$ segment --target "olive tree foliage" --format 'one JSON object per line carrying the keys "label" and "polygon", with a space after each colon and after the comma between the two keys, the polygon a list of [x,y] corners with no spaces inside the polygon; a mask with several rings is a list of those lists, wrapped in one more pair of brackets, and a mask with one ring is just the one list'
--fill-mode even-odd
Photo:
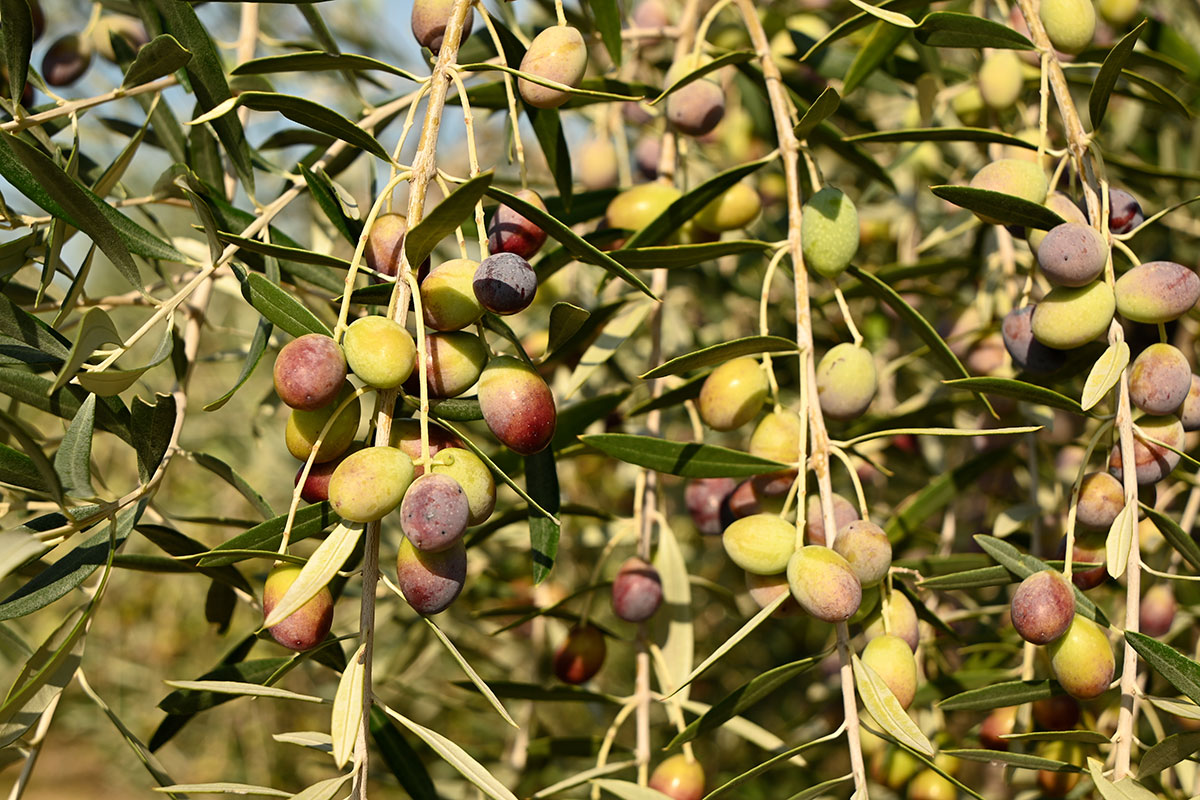
{"label": "olive tree foliage", "polygon": [[[10,688],[0,702],[0,743],[13,798],[57,781],[39,768],[70,733],[127,785],[170,795],[517,797],[1021,797],[1186,798],[1200,793],[1200,676],[1195,629],[1200,406],[1197,218],[1200,7],[1169,1],[600,0],[590,3],[416,0],[411,27],[388,4],[102,0],[91,6],[0,0],[4,121],[0,123],[0,515],[0,652]],[[297,341],[334,355],[324,396],[308,408],[312,359]]]}

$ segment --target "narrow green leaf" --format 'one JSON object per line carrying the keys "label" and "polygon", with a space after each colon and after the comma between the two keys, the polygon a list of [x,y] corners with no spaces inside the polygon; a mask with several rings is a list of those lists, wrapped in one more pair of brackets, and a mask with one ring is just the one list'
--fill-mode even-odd
{"label": "narrow green leaf", "polygon": [[689,676],[694,673],[695,646],[690,579],[686,559],[670,525],[659,525],[659,542],[652,562],[661,577],[663,600],[661,607],[649,623],[650,646],[662,655],[651,659],[661,692],[673,694],[679,703],[687,702],[690,694]]}
{"label": "narrow green leaf", "polygon": [[445,761],[493,800],[517,800],[516,796],[480,764],[453,741],[434,731],[410,720],[386,706],[382,706],[383,711],[425,742],[429,746]]}
{"label": "narrow green leaf", "polygon": [[672,694],[676,693],[690,685],[693,681],[735,647],[747,636],[763,623],[791,596],[787,593],[783,593],[761,609],[736,632],[725,641],[696,667],[683,678],[682,682],[675,686]]}
{"label": "narrow green leaf", "polygon": [[46,492],[61,509],[64,503],[63,490],[56,472],[30,428],[21,420],[4,411],[0,411],[0,431],[15,439],[24,456],[28,459],[20,469],[22,473],[26,473],[31,465],[36,476],[36,490]]}
{"label": "narrow green leaf", "polygon": [[[160,14],[165,31],[174,36],[185,49],[192,53],[192,57],[187,63],[185,69],[189,84],[195,94],[201,110],[211,111],[232,97],[226,78],[220,55],[206,29],[189,3],[183,3],[176,0],[152,0]],[[242,183],[252,196],[254,191],[254,178],[249,148],[242,126],[236,115],[225,115],[212,121],[213,127],[226,150]]]}
{"label": "narrow green leaf", "polygon": [[1137,503],[1127,503],[1118,514],[1110,527],[1106,540],[1106,565],[1108,574],[1114,578],[1120,578],[1125,572],[1133,538],[1136,534],[1137,524]]}
{"label": "narrow green leaf", "polygon": [[776,153],[721,172],[672,202],[662,213],[628,238],[621,249],[631,249],[659,244],[689,221],[710,202],[738,182],[777,159]]}
{"label": "narrow green leaf", "polygon": [[[611,102],[629,102],[643,99],[643,94],[627,95],[587,88],[581,83],[580,86],[573,86],[557,82],[540,75],[524,72],[503,64],[482,62],[484,63],[465,63],[458,66],[463,72],[502,72],[538,85],[556,89],[572,97]],[[540,111],[543,109],[534,109],[530,107],[531,111]],[[624,86],[629,84],[618,84]]]}
{"label": "narrow green leaf", "polygon": [[427,625],[433,631],[435,636],[459,665],[476,689],[480,692],[507,723],[516,729],[521,728],[511,717],[494,693],[483,680],[435,622],[426,616],[422,618]]}
{"label": "narrow green leaf", "polygon": [[692,740],[719,727],[728,720],[760,702],[781,687],[818,664],[825,654],[822,654],[781,665],[759,675],[744,684],[714,704],[710,710],[692,722],[672,739],[665,749],[672,749],[681,744]]}
{"label": "narrow green leaf", "polygon": [[989,48],[1027,50],[1034,50],[1035,46],[1029,39],[1006,25],[973,14],[941,11],[926,15],[913,33],[922,44],[935,47],[962,48]]}
{"label": "narrow green leaf", "polygon": [[170,34],[161,34],[140,48],[133,62],[126,72],[121,87],[127,88],[150,82],[175,72],[185,67],[191,58],[191,53],[187,50]]}
{"label": "narrow green leaf", "polygon": [[738,357],[764,353],[795,352],[797,346],[794,340],[776,336],[750,336],[710,346],[672,359],[639,376],[640,379],[648,380],[670,375],[676,375],[696,369],[723,363]]}
{"label": "narrow green leaf", "polygon": [[1051,680],[1029,681],[1011,681],[966,691],[941,700],[937,704],[943,711],[982,711],[1009,706],[1013,706],[1049,698],[1064,693],[1056,682]]}
{"label": "narrow green leaf", "polygon": [[415,82],[420,80],[416,75],[380,60],[363,55],[343,53],[335,53],[322,50],[311,50],[256,58],[238,65],[230,71],[230,75],[253,75],[289,72],[332,71],[382,71]]}
{"label": "narrow green leaf", "polygon": [[1130,350],[1128,344],[1122,341],[1109,346],[1097,360],[1090,371],[1085,383],[1081,397],[1081,409],[1090,411],[1116,384],[1129,362]]}
{"label": "narrow green leaf", "polygon": [[343,768],[353,753],[357,734],[361,726],[363,704],[365,669],[364,653],[366,646],[364,642],[351,658],[339,681],[331,714],[331,732],[332,752],[337,769]]}
{"label": "narrow green leaf", "polygon": [[1103,800],[1157,800],[1158,796],[1127,776],[1115,782],[1111,781],[1104,774],[1104,763],[1096,758],[1088,757],[1088,771],[1097,790]]}
{"label": "narrow green leaf", "polygon": [[131,405],[131,427],[134,433],[139,475],[142,482],[147,483],[158,468],[166,455],[176,423],[176,403],[173,395],[155,394],[155,405],[146,404],[140,397],[134,398]]}
{"label": "narrow green leaf", "polygon": [[227,794],[249,796],[258,796],[292,798],[293,793],[264,786],[231,782],[211,782],[209,783],[175,784],[154,788],[155,791],[174,793],[215,794]]}
{"label": "narrow green leaf", "polygon": [[[225,551],[261,551],[265,557],[273,555],[282,540],[282,533],[288,517],[284,514],[272,518],[217,546],[197,562],[198,567],[212,567],[227,566],[248,558],[242,555],[226,555]],[[294,543],[317,535],[340,519],[332,511],[328,501],[297,509],[289,540]]]}
{"label": "narrow green leaf", "polygon": [[530,508],[528,515],[533,580],[535,585],[541,583],[548,576],[554,565],[557,554],[561,526],[557,519],[561,504],[561,495],[554,456],[552,448],[546,448],[540,452],[524,458],[527,492],[550,516],[542,514]]}
{"label": "narrow green leaf", "polygon": [[859,280],[865,288],[893,309],[901,318],[905,320],[930,349],[932,354],[942,366],[943,371],[951,378],[966,378],[971,377],[966,369],[933,327],[894,289],[876,276],[855,266],[850,266],[847,271],[851,276]]}
{"label": "narrow green leaf", "polygon": [[691,478],[716,477],[745,477],[778,471],[788,468],[783,463],[752,456],[747,453],[713,445],[668,441],[654,437],[625,434],[593,434],[578,437],[583,443],[621,461],[665,473]]}
{"label": "narrow green leaf", "polygon": [[567,399],[574,395],[600,367],[613,357],[618,349],[637,332],[648,315],[654,308],[654,303],[645,300],[626,305],[624,309],[605,324],[599,337],[585,351],[572,373],[563,397]]}
{"label": "narrow green leaf", "polygon": [[833,87],[827,87],[804,113],[794,129],[794,134],[798,140],[803,141],[823,122],[836,111],[841,101],[841,97]]}
{"label": "narrow green leaf", "polygon": [[626,414],[626,418],[632,418],[653,410],[668,408],[680,405],[687,400],[694,399],[699,396],[704,381],[710,373],[703,372],[689,378],[677,387],[666,391],[657,397],[651,396],[629,408]]}
{"label": "narrow green leaf", "polygon": [[[288,656],[221,664],[213,670],[206,673],[193,683],[204,685],[215,683],[219,684],[231,682],[243,685],[247,683],[263,683],[292,660]],[[175,690],[158,703],[158,707],[169,714],[178,716],[197,713],[232,700],[234,695],[206,690],[189,688]],[[151,739],[151,747],[155,747],[155,740]]]}
{"label": "narrow green leaf", "polygon": [[1008,585],[1013,582],[1012,574],[1002,566],[993,566],[957,572],[925,579],[919,582],[919,587],[923,589],[938,590],[948,590],[969,589]]}
{"label": "narrow green leaf", "polygon": [[747,253],[760,253],[771,249],[771,245],[765,242],[750,240],[723,240],[707,243],[644,247],[611,251],[612,258],[623,265],[633,269],[677,269],[690,267],[730,255],[739,255]]}
{"label": "narrow green leaf", "polygon": [[301,97],[271,92],[249,91],[237,94],[236,105],[262,112],[277,112],[294,122],[333,137],[365,151],[385,161],[390,162],[390,154],[371,134],[328,106]]}
{"label": "narrow green leaf", "polygon": [[672,800],[669,796],[647,786],[643,786],[636,783],[607,778],[598,778],[593,780],[592,784],[622,800]]}
{"label": "narrow green leaf", "polygon": [[1044,770],[1055,772],[1082,772],[1081,767],[1060,760],[1042,757],[1029,754],[985,749],[951,749],[940,751],[945,755],[963,760],[997,764],[1021,769]]}
{"label": "narrow green leaf", "polygon": [[578,331],[589,318],[590,312],[584,309],[564,301],[555,303],[550,312],[548,327],[548,337],[546,349],[547,354],[552,353],[557,350]]}
{"label": "narrow green leaf", "polygon": [[588,4],[595,19],[595,27],[600,32],[602,40],[615,66],[619,68],[622,63],[621,10],[617,0],[593,0]]}
{"label": "narrow green leaf", "polygon": [[198,465],[218,476],[241,494],[260,515],[267,519],[275,518],[275,513],[270,505],[254,487],[232,467],[220,459],[207,453],[197,452],[192,452],[189,457]]}
{"label": "narrow green leaf", "polygon": [[[0,391],[19,402],[63,419],[72,419],[89,393],[79,387],[68,384],[55,392],[52,380],[21,369],[8,369],[0,367]],[[110,397],[97,400],[96,426],[103,430],[111,432],[126,442],[133,442],[129,430],[129,412],[119,398]]]}
{"label": "narrow green leaf", "polygon": [[95,421],[96,405],[96,395],[89,394],[70,424],[62,439],[54,458],[54,469],[58,475],[64,491],[69,496],[84,498],[96,496],[92,486],[90,473],[92,442]]}
{"label": "narrow green leaf", "polygon": [[889,735],[916,751],[931,757],[934,753],[932,745],[913,721],[903,709],[889,687],[870,665],[863,663],[857,655],[852,655],[853,670],[856,687],[865,707],[872,717]]}
{"label": "narrow green leaf", "polygon": [[918,529],[921,523],[941,509],[964,490],[975,485],[980,476],[1011,458],[1010,452],[1006,450],[993,450],[981,454],[941,475],[901,503],[884,528],[893,541],[903,533],[910,533]]}
{"label": "narrow green leaf", "polygon": [[235,244],[241,249],[297,263],[305,263],[347,271],[351,263],[336,256],[324,254],[301,248],[296,248],[245,237],[225,231],[218,231],[217,236],[223,242]]}
{"label": "narrow green leaf", "polygon": [[244,682],[212,680],[182,681],[167,680],[163,682],[172,688],[197,692],[206,692],[220,695],[260,697],[295,701],[318,704],[326,702],[320,697],[298,693],[276,687]]}
{"label": "narrow green leaf", "polygon": [[1002,740],[1013,742],[1023,742],[1060,741],[1091,745],[1106,745],[1110,743],[1110,738],[1098,732],[1085,730],[1069,730],[1067,731],[1036,731],[1027,733],[1007,734],[999,735]]}
{"label": "narrow green leaf", "polygon": [[1084,410],[1077,401],[1052,389],[1013,379],[990,377],[967,378],[944,380],[943,384],[951,388],[959,388],[982,393],[1009,397],[1026,402],[1058,408],[1079,415],[1084,415]]}
{"label": "narrow green leaf", "polygon": [[1142,755],[1138,767],[1138,777],[1142,778],[1155,775],[1190,757],[1200,751],[1200,732],[1186,732],[1167,736],[1155,744]]}
{"label": "narrow green leaf", "polygon": [[1152,521],[1165,538],[1180,555],[1192,565],[1193,569],[1200,570],[1200,544],[1186,532],[1170,517],[1148,506],[1141,506],[1142,510]]}
{"label": "narrow green leaf", "polygon": [[[876,17],[865,12],[861,12],[848,18],[839,24],[802,54],[794,59],[801,62],[807,61],[834,42],[839,40],[860,29],[874,23]],[[888,0],[877,7],[895,11],[902,11],[927,5],[928,0]]]}
{"label": "narrow green leaf", "polygon": [[1062,218],[1048,207],[1018,197],[998,192],[966,186],[942,185],[930,187],[930,191],[935,195],[954,204],[1005,224],[1048,230],[1064,222]]}
{"label": "narrow green leaf", "polygon": [[241,372],[231,388],[219,397],[203,406],[203,411],[215,411],[224,406],[245,383],[253,373],[266,349],[274,325],[266,318],[260,318],[256,325],[255,331],[249,344]]}
{"label": "narrow green leaf", "polygon": [[[881,21],[876,23],[864,44],[857,51],[855,57],[843,79],[843,94],[848,95],[870,77],[883,62],[893,54],[896,49],[907,37],[909,30],[893,23]],[[896,15],[907,20],[912,26],[912,20],[902,15]],[[850,0],[858,4],[862,0]]]}
{"label": "narrow green leaf", "polygon": [[[559,196],[566,208],[570,208],[574,185],[570,149],[563,131],[559,109],[538,109],[526,105],[526,111],[549,170],[554,177]],[[534,219],[521,212],[524,217]]]}
{"label": "narrow green leaf", "polygon": [[491,186],[486,193],[533,222],[582,261],[599,266],[654,299],[658,299],[643,281],[619,263],[576,234],[568,227],[542,210],[503,190]]}
{"label": "narrow green leaf", "polygon": [[376,705],[372,705],[369,721],[370,731],[385,765],[413,800],[439,800],[439,796],[423,762],[392,721]]}
{"label": "narrow green leaf", "polygon": [[1088,105],[1093,130],[1099,129],[1107,110],[1111,94],[1121,73],[1149,20],[1143,20],[1140,24],[1127,34],[1115,45],[1111,48],[1094,80],[1089,96]]}
{"label": "narrow green leaf", "polygon": [[801,791],[786,799],[789,800],[812,800],[816,798],[829,796],[837,786],[847,782],[853,780],[853,774],[849,773],[840,777],[824,781],[809,788]]}
{"label": "narrow green leaf", "polygon": [[419,265],[430,255],[438,244],[473,214],[476,203],[482,198],[491,185],[494,175],[491,170],[476,176],[457,188],[416,225],[409,229],[405,237],[405,249],[410,264]]}
{"label": "narrow green leaf", "polygon": [[338,188],[325,172],[315,173],[302,163],[298,165],[312,197],[330,222],[349,244],[356,246],[362,233],[362,221],[347,214],[339,195]]}
{"label": "narrow green leaf", "polygon": [[50,493],[50,488],[34,460],[29,456],[0,442],[0,482],[5,483],[39,492]]}
{"label": "narrow green leaf", "polygon": [[915,28],[916,24],[912,19],[900,13],[883,8],[875,6],[862,0],[850,0],[851,3],[867,13],[895,26],[903,28]]}
{"label": "narrow green leaf", "polygon": [[[491,681],[490,686],[496,695],[501,698],[534,700],[547,702],[602,703],[620,706],[619,700],[612,696],[569,685],[558,685],[546,687],[539,684],[508,681]],[[453,681],[454,685],[467,690],[478,691],[477,687],[469,681]]]}
{"label": "narrow green leaf", "polygon": [[1169,645],[1140,633],[1126,631],[1124,635],[1127,641],[1141,657],[1175,688],[1195,702],[1200,703],[1200,664],[1184,656]]}
{"label": "narrow green leaf", "polygon": [[291,295],[265,277],[256,273],[250,273],[242,286],[242,291],[248,302],[268,320],[293,336],[297,337],[310,333],[317,333],[332,337],[332,331],[318,318]]}
{"label": "narrow green leaf", "polygon": [[81,542],[52,565],[46,567],[0,603],[0,621],[19,618],[44,608],[67,594],[80,585],[100,567],[106,564],[115,550],[119,549],[129,535],[141,512],[139,506],[127,509],[106,525],[97,525],[95,533]]}
{"label": "narrow green leaf", "polygon": [[1036,150],[1038,145],[1007,133],[985,128],[963,127],[947,127],[943,128],[913,128],[863,133],[846,137],[845,141],[857,143],[891,143],[937,141],[993,143]]}
{"label": "narrow green leaf", "polygon": [[0,28],[0,39],[3,40],[7,78],[8,97],[19,103],[24,92],[31,58],[34,28],[31,9],[27,0],[0,0],[0,16],[3,20],[3,24]]}

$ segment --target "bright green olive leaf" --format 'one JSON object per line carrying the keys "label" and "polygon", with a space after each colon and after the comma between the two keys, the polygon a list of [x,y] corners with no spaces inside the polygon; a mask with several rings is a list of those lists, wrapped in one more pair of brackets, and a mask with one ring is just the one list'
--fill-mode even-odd
{"label": "bright green olive leaf", "polygon": [[933,747],[925,736],[904,710],[888,686],[873,668],[866,664],[856,655],[852,655],[853,670],[856,687],[866,709],[883,730],[898,741],[921,753],[932,756],[934,752]]}
{"label": "bright green olive leaf", "polygon": [[158,347],[148,363],[140,367],[129,369],[117,369],[111,366],[103,371],[81,370],[75,377],[76,381],[85,389],[101,397],[112,397],[127,389],[139,380],[144,373],[167,360],[173,352],[175,341],[175,334],[173,326],[174,318],[173,314],[168,317],[163,329],[163,335]]}
{"label": "bright green olive leaf", "polygon": [[1128,502],[1122,509],[1110,527],[1106,540],[1106,562],[1108,574],[1114,578],[1119,578],[1124,574],[1133,540],[1136,535],[1137,525],[1137,504]]}
{"label": "bright green olive leaf", "polygon": [[1122,341],[1109,346],[1092,367],[1084,386],[1081,398],[1081,408],[1086,411],[1094,407],[1116,384],[1129,362],[1130,349],[1127,343]]}
{"label": "bright green olive leaf", "polygon": [[552,353],[558,349],[577,332],[589,318],[590,312],[584,309],[564,301],[555,303],[550,312],[548,327],[548,337],[545,353]]}
{"label": "bright green olive leaf", "polygon": [[343,768],[353,753],[358,731],[361,727],[362,717],[365,674],[365,642],[358,649],[351,658],[339,681],[331,713],[331,732],[332,752],[337,769]]}
{"label": "bright green olive leaf", "polygon": [[235,244],[241,249],[297,263],[305,263],[347,271],[350,266],[350,262],[332,255],[317,253],[309,250],[265,242],[224,231],[218,231],[217,236],[223,242]]}
{"label": "bright green olive leaf", "polygon": [[685,557],[670,526],[661,522],[658,526],[658,546],[652,562],[661,579],[663,596],[662,609],[670,613],[656,613],[648,623],[650,646],[657,649],[662,658],[652,658],[660,693],[673,695],[681,702],[686,702],[690,694],[690,683],[695,657],[695,642],[692,609],[691,586]]}
{"label": "bright green olive leaf", "polygon": [[91,535],[77,534],[78,540],[72,549],[52,564],[46,567],[0,603],[0,621],[22,617],[44,608],[67,594],[80,585],[100,567],[107,563],[111,556],[124,542],[129,535],[142,510],[139,505],[125,510],[109,523],[96,526]]}
{"label": "bright green olive leaf", "polygon": [[1088,771],[1102,800],[1157,800],[1157,796],[1127,776],[1114,783],[1104,775],[1104,765],[1102,761],[1089,756],[1088,760]]}
{"label": "bright green olive leaf", "polygon": [[[172,35],[192,56],[185,66],[186,77],[201,109],[208,112],[232,97],[220,55],[209,34],[190,4],[167,0],[151,0],[161,16],[164,32]],[[213,127],[231,160],[242,184],[252,196],[254,190],[254,179],[249,147],[241,124],[235,114],[213,120]]]}
{"label": "bright green olive leaf", "polygon": [[1143,778],[1155,775],[1190,757],[1200,750],[1200,732],[1186,732],[1167,736],[1150,747],[1141,757],[1138,767],[1138,777]]}
{"label": "bright green olive leaf", "polygon": [[[876,23],[864,43],[858,50],[843,79],[843,95],[848,95],[870,77],[886,59],[892,56],[896,49],[908,36],[908,27],[902,27],[890,22],[881,21]],[[902,15],[896,15],[909,21],[911,27],[912,20]]]}
{"label": "bright green olive leaf", "polygon": [[1200,570],[1200,544],[1179,526],[1177,522],[1161,512],[1143,505],[1142,510],[1151,520],[1171,546],[1195,569]]}
{"label": "bright green olive leaf", "polygon": [[133,62],[126,72],[121,85],[126,88],[144,84],[173,73],[185,67],[191,58],[191,53],[182,46],[172,35],[161,34],[140,48]]}
{"label": "bright green olive leaf", "polygon": [[458,187],[416,225],[409,229],[405,237],[405,249],[410,265],[419,265],[432,253],[435,247],[473,214],[476,205],[488,190],[494,177],[493,172],[488,171],[473,178]]}
{"label": "bright green olive leaf", "polygon": [[841,101],[841,97],[833,87],[827,87],[804,113],[800,120],[796,125],[793,132],[798,140],[803,141],[823,122],[837,110]]}
{"label": "bright green olive leaf", "polygon": [[292,800],[332,800],[339,795],[343,786],[353,775],[348,773],[321,781],[292,796]]}
{"label": "bright green olive leaf", "polygon": [[464,672],[476,689],[483,695],[502,718],[514,729],[521,728],[512,718],[494,693],[477,673],[458,649],[432,619],[426,616],[421,618],[433,632],[435,636]]}
{"label": "bright green olive leaf", "polygon": [[676,375],[696,369],[723,363],[738,357],[765,353],[796,352],[796,344],[794,340],[776,336],[749,336],[704,348],[672,359],[639,376],[643,381],[670,375]]}
{"label": "bright green olive leaf", "polygon": [[527,73],[501,64],[483,63],[460,64],[458,68],[464,72],[488,72],[499,71],[535,84],[556,89],[573,96],[585,97],[608,102],[635,102],[642,99],[643,95],[625,95],[570,86],[531,73]]}
{"label": "bright green olive leaf", "polygon": [[665,749],[670,749],[717,729],[726,721],[755,705],[798,676],[808,671],[820,662],[826,654],[821,654],[782,665],[769,670],[747,682],[714,704],[710,710],[692,722],[672,739]]}
{"label": "bright green olive leaf", "polygon": [[548,514],[539,513],[531,507],[528,513],[533,580],[535,585],[541,583],[548,576],[554,565],[557,555],[561,524],[557,519],[561,502],[561,494],[553,449],[548,447],[540,452],[524,458],[527,492]]}
{"label": "bright green olive leaf", "polygon": [[[230,565],[250,557],[240,553],[247,552],[261,552],[263,558],[273,557],[280,544],[288,515],[283,514],[266,521],[226,541],[209,551],[196,562],[199,567],[217,567]],[[318,535],[340,519],[332,511],[328,501],[299,508],[295,514],[289,540],[293,543]],[[226,551],[236,551],[238,555],[231,554]]]}
{"label": "bright green olive leaf", "polygon": [[715,445],[675,442],[653,437],[628,434],[591,434],[578,437],[583,443],[621,461],[657,471],[689,478],[724,477],[748,477],[787,469],[788,465]]}
{"label": "bright green olive leaf", "polygon": [[1064,694],[1057,682],[1050,680],[1012,681],[970,690],[945,698],[937,703],[938,707],[945,711],[982,711],[1009,706],[1019,705]]}
{"label": "bright green olive leaf", "polygon": [[1029,39],[1008,26],[973,14],[941,11],[925,15],[913,35],[923,44],[934,47],[967,48],[994,48],[1001,49],[1034,50],[1035,46]]}

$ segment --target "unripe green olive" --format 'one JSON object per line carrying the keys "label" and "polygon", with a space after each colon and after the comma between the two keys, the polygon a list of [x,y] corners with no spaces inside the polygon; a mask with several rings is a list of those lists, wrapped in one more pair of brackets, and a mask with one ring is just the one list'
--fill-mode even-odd
{"label": "unripe green olive", "polygon": [[1064,350],[1078,347],[1103,335],[1109,328],[1116,306],[1113,291],[1105,281],[1096,281],[1088,285],[1076,288],[1060,286],[1053,289],[1035,306],[1031,322],[1033,336],[1045,346]]}
{"label": "unripe green olive", "polygon": [[[563,84],[575,88],[582,81],[587,65],[587,47],[580,32],[575,28],[567,26],[554,26],[544,30],[533,39],[520,64],[520,71],[541,78]],[[524,78],[519,78],[518,85],[520,93],[527,104],[540,109],[556,108],[566,103],[570,96],[567,92],[537,84]]]}
{"label": "unripe green olive", "polygon": [[887,685],[902,707],[906,709],[910,706],[914,698],[917,686],[917,668],[913,653],[906,642],[897,636],[888,634],[872,639],[866,646],[861,657],[863,663],[871,667]]}
{"label": "unripe green olive", "polygon": [[1050,644],[1049,651],[1052,670],[1058,682],[1069,694],[1078,699],[1091,699],[1106,691],[1112,680],[1115,668],[1115,661],[1111,644],[1102,629],[1095,622],[1076,614],[1065,634]]}
{"label": "unripe green olive", "polygon": [[475,295],[472,284],[479,263],[471,259],[460,258],[447,261],[435,266],[420,284],[420,291],[424,322],[430,327],[439,331],[457,331],[475,323],[483,315],[483,309]]}
{"label": "unripe green olive", "polygon": [[1094,37],[1096,25],[1096,15],[1092,0],[1042,0],[1039,11],[1039,16],[1051,42],[1056,49],[1062,52],[1071,54],[1080,52],[1090,45]]}
{"label": "unripe green olive", "polygon": [[1020,96],[1024,84],[1021,61],[1012,50],[998,50],[985,57],[979,70],[978,79],[981,95],[984,101],[990,108],[1002,111],[1012,107]]}
{"label": "unripe green olive", "polygon": [[739,519],[730,524],[722,534],[722,541],[726,552],[735,564],[748,572],[761,575],[770,575],[784,572],[795,549],[796,527],[775,514],[759,513]]}
{"label": "unripe green olive", "polygon": [[707,204],[694,218],[695,224],[707,231],[717,233],[743,228],[757,218],[761,209],[761,201],[757,192],[746,183],[738,182]]}
{"label": "unripe green olive", "polygon": [[850,343],[842,343],[827,352],[818,363],[816,370],[818,396],[821,408],[827,417],[837,420],[850,420],[862,415],[866,411],[874,397],[877,387],[877,377],[873,356],[868,350]]}
{"label": "unripe green olive", "polygon": [[343,347],[348,365],[355,375],[370,386],[384,389],[395,388],[409,378],[415,368],[417,352],[412,336],[402,326],[387,317],[374,315],[360,318],[349,325],[343,338]]}
{"label": "unripe green olive", "polygon": [[355,452],[342,461],[332,475],[329,485],[329,500],[334,511],[344,519],[359,522],[372,522],[381,518],[399,505],[413,479],[414,471],[412,460],[400,449],[386,446],[374,446]]}
{"label": "unripe green olive", "polygon": [[849,619],[859,608],[862,598],[862,587],[849,564],[843,557],[827,547],[815,545],[808,545],[796,551],[787,564],[787,574],[792,593],[802,608],[811,615],[825,622],[840,622]]}
{"label": "unripe green olive", "polygon": [[[1044,203],[1048,192],[1048,182],[1042,169],[1039,164],[1021,159],[1000,159],[986,165],[975,174],[970,183],[970,187],[1011,195],[1038,204]],[[977,214],[981,221],[991,224],[1000,224],[1000,221],[982,214]]]}
{"label": "unripe green olive", "polygon": [[806,265],[816,273],[826,277],[835,277],[845,270],[858,250],[860,234],[857,211],[853,202],[840,190],[827,186],[812,196],[804,206],[801,225],[802,250]]}
{"label": "unripe green olive", "polygon": [[768,389],[767,379],[758,361],[746,355],[721,364],[706,379],[701,389],[698,405],[700,416],[709,427],[719,431],[733,430],[747,423],[759,413],[765,401]]}
{"label": "unripe green olive", "polygon": [[658,182],[652,182],[635,186],[617,195],[610,203],[606,212],[607,223],[612,227],[636,231],[660,215],[673,202],[683,195],[674,185]]}

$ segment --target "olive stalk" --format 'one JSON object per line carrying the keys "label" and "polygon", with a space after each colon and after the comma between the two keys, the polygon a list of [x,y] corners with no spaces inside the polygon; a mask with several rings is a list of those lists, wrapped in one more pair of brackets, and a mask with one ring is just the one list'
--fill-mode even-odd
{"label": "olive stalk", "polygon": [[[801,244],[801,209],[799,167],[800,145],[791,126],[792,108],[781,75],[770,54],[770,45],[753,0],[736,0],[761,64],[785,170],[788,214],[788,245],[793,265],[796,320],[796,338],[799,356],[803,404],[800,413],[808,428],[808,439],[802,437],[802,443],[807,445],[807,461],[799,471],[801,482],[807,468],[811,468],[816,475],[828,547],[837,539],[829,470],[830,458],[830,441],[815,389],[816,383],[811,313],[806,272]],[[854,677],[850,658],[848,627],[841,621],[836,627],[845,723],[856,797],[864,800],[869,796],[861,747]],[[797,517],[798,541],[803,523],[803,505],[801,501]]]}
{"label": "olive stalk", "polygon": [[[1042,64],[1055,98],[1066,132],[1069,152],[1081,181],[1090,218],[1108,241],[1107,198],[1102,197],[1090,148],[1092,137],[1085,130],[1066,81],[1065,75],[1032,0],[1018,0],[1018,4],[1029,28],[1032,40],[1042,54]],[[1120,684],[1121,700],[1117,727],[1114,737],[1114,782],[1129,774],[1133,739],[1133,725],[1137,693],[1137,654],[1126,639],[1123,648],[1123,670]],[[1122,373],[1117,385],[1117,410],[1115,422],[1119,435],[1124,493],[1126,506],[1137,503],[1136,461],[1127,367]],[[1126,604],[1124,632],[1137,632],[1139,623],[1140,587],[1140,547],[1136,531],[1132,538],[1126,569]],[[1109,331],[1109,343],[1115,345],[1123,341],[1123,330],[1114,318]],[[1111,285],[1114,280],[1111,257],[1104,277]]]}

